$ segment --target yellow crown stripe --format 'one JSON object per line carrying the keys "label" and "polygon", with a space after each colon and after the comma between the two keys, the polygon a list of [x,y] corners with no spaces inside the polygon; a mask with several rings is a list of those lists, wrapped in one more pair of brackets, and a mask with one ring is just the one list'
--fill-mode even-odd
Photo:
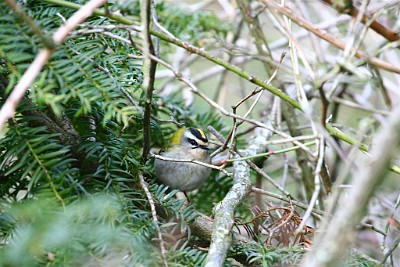
{"label": "yellow crown stripe", "polygon": [[203,139],[207,139],[206,135],[205,134],[201,129],[197,128],[196,128],[200,134]]}

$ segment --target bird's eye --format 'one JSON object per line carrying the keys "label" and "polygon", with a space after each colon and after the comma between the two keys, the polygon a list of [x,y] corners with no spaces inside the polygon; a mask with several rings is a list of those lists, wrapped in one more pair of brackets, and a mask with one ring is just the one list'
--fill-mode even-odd
{"label": "bird's eye", "polygon": [[192,145],[197,147],[198,145],[198,143],[194,140],[190,138],[187,138],[188,142]]}

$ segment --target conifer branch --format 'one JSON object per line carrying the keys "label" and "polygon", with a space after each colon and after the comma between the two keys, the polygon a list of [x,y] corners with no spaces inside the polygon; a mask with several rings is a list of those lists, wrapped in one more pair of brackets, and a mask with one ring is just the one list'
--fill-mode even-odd
{"label": "conifer branch", "polygon": [[[13,116],[18,104],[23,97],[26,91],[31,85],[46,63],[55,50],[47,48],[41,50],[32,63],[25,72],[16,86],[13,90],[0,110],[0,131],[2,130],[7,120]],[[103,4],[108,0],[91,0],[70,17],[64,25],[57,29],[52,38],[54,43],[58,45],[62,43],[70,32],[88,17],[91,15],[94,10]]]}

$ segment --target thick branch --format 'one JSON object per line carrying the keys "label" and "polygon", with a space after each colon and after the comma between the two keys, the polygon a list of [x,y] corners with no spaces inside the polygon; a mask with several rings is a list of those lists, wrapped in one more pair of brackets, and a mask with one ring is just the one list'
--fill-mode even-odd
{"label": "thick branch", "polygon": [[234,211],[249,193],[251,189],[251,183],[249,178],[250,174],[250,168],[245,161],[238,161],[234,163],[235,174],[234,172],[234,184],[223,200],[215,207],[215,219],[212,232],[210,249],[206,261],[206,267],[212,267],[223,266],[228,250],[230,247],[232,239],[231,232],[234,222]]}
{"label": "thick branch", "polygon": [[[230,247],[232,239],[231,232],[234,221],[234,213],[236,208],[238,207],[251,191],[250,172],[250,165],[245,161],[236,161],[233,163],[234,173],[234,184],[223,200],[215,207],[215,220],[214,222],[210,248],[206,260],[206,267],[223,266],[228,250]],[[256,137],[249,142],[249,147],[241,153],[247,156],[254,155],[264,149],[267,138],[268,140],[272,136],[272,132],[266,129],[258,128],[258,133]]]}

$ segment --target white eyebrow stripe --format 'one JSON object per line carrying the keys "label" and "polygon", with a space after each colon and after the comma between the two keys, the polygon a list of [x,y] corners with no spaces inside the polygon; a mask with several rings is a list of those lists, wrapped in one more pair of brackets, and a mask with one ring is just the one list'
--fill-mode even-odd
{"label": "white eyebrow stripe", "polygon": [[184,135],[184,137],[189,138],[194,140],[200,145],[208,145],[208,142],[203,142],[205,141],[200,140],[190,132],[185,132]]}
{"label": "white eyebrow stripe", "polygon": [[185,132],[184,135],[186,137],[197,141],[199,139],[193,135],[193,134],[189,132]]}

